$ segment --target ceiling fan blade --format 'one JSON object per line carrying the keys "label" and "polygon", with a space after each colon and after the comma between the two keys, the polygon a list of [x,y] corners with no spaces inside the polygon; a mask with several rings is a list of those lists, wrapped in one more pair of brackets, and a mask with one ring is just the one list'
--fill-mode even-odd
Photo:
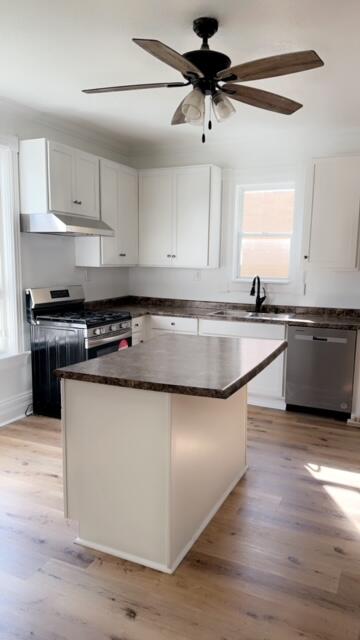
{"label": "ceiling fan blade", "polygon": [[230,83],[226,83],[220,88],[228,97],[253,106],[272,111],[288,115],[290,115],[302,107],[301,104],[292,100],[276,94],[259,89],[247,86],[240,86]]}
{"label": "ceiling fan blade", "polygon": [[190,83],[173,82],[171,83],[150,83],[146,84],[130,85],[114,86],[82,90],[82,92],[89,94],[99,93],[116,92],[135,90],[141,89],[160,88],[164,87],[166,88],[187,86]]}
{"label": "ceiling fan blade", "polygon": [[273,56],[252,61],[235,66],[229,68],[221,71],[216,76],[218,80],[245,81],[249,81],[289,74],[304,71],[318,67],[323,66],[324,63],[314,50],[303,51]]}
{"label": "ceiling fan blade", "polygon": [[182,111],[182,106],[185,99],[185,97],[180,103],[177,108],[172,118],[171,123],[172,125],[176,125],[186,123],[185,117]]}
{"label": "ceiling fan blade", "polygon": [[203,77],[203,73],[193,64],[180,54],[160,41],[151,39],[143,39],[133,38],[133,42],[134,42],[146,51],[162,61],[185,75],[194,75],[198,77]]}

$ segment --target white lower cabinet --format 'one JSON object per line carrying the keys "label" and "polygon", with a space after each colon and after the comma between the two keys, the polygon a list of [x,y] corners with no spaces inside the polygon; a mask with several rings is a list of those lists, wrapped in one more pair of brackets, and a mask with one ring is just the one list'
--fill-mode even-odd
{"label": "white lower cabinet", "polygon": [[150,336],[153,337],[166,333],[177,333],[198,335],[198,320],[194,318],[187,318],[172,316],[160,316],[152,315],[150,318]]}
{"label": "white lower cabinet", "polygon": [[134,345],[145,342],[149,337],[149,333],[148,329],[149,323],[149,316],[145,315],[144,316],[136,317],[132,319],[132,346],[136,346]]}
{"label": "white lower cabinet", "polygon": [[[285,408],[284,393],[284,354],[281,354],[276,360],[250,382],[248,386],[249,398],[249,403],[261,406],[266,406],[274,408]],[[280,340],[285,338],[285,325],[280,325],[250,322],[235,322],[211,320],[199,320],[199,335],[231,337],[242,337],[272,339]]]}

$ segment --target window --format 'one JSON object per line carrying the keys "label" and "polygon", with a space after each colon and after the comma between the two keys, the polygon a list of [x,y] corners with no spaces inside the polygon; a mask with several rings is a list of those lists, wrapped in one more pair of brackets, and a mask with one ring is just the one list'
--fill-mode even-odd
{"label": "window", "polygon": [[293,185],[275,185],[243,187],[239,188],[238,199],[237,226],[234,273],[235,279],[244,280],[252,279],[255,275],[259,275],[264,281],[273,282],[288,282],[290,278],[291,266],[292,240],[294,224],[295,190]]}
{"label": "window", "polygon": [[18,352],[20,345],[19,334],[20,326],[18,309],[21,309],[18,298],[19,290],[17,279],[17,218],[15,214],[15,198],[14,179],[16,168],[16,149],[3,145],[0,140],[0,357]]}

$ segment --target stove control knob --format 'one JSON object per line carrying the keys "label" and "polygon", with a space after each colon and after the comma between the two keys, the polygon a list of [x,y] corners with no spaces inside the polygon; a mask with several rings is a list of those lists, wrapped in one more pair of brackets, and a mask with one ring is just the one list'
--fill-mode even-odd
{"label": "stove control knob", "polygon": [[95,328],[94,331],[94,335],[100,335],[101,333],[101,329],[99,328]]}
{"label": "stove control knob", "polygon": [[110,324],[110,328],[109,326],[111,332],[115,331],[119,328],[118,325],[114,324],[112,324],[111,326]]}

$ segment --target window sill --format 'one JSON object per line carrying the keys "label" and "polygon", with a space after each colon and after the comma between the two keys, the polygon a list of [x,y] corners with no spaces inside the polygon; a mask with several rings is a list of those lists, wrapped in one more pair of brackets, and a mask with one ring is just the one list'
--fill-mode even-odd
{"label": "window sill", "polygon": [[[281,280],[270,279],[260,278],[261,282],[261,284],[288,285],[292,283],[291,280],[285,280],[281,279]],[[233,278],[232,281],[233,283],[242,284],[250,284],[253,282],[253,278]]]}

